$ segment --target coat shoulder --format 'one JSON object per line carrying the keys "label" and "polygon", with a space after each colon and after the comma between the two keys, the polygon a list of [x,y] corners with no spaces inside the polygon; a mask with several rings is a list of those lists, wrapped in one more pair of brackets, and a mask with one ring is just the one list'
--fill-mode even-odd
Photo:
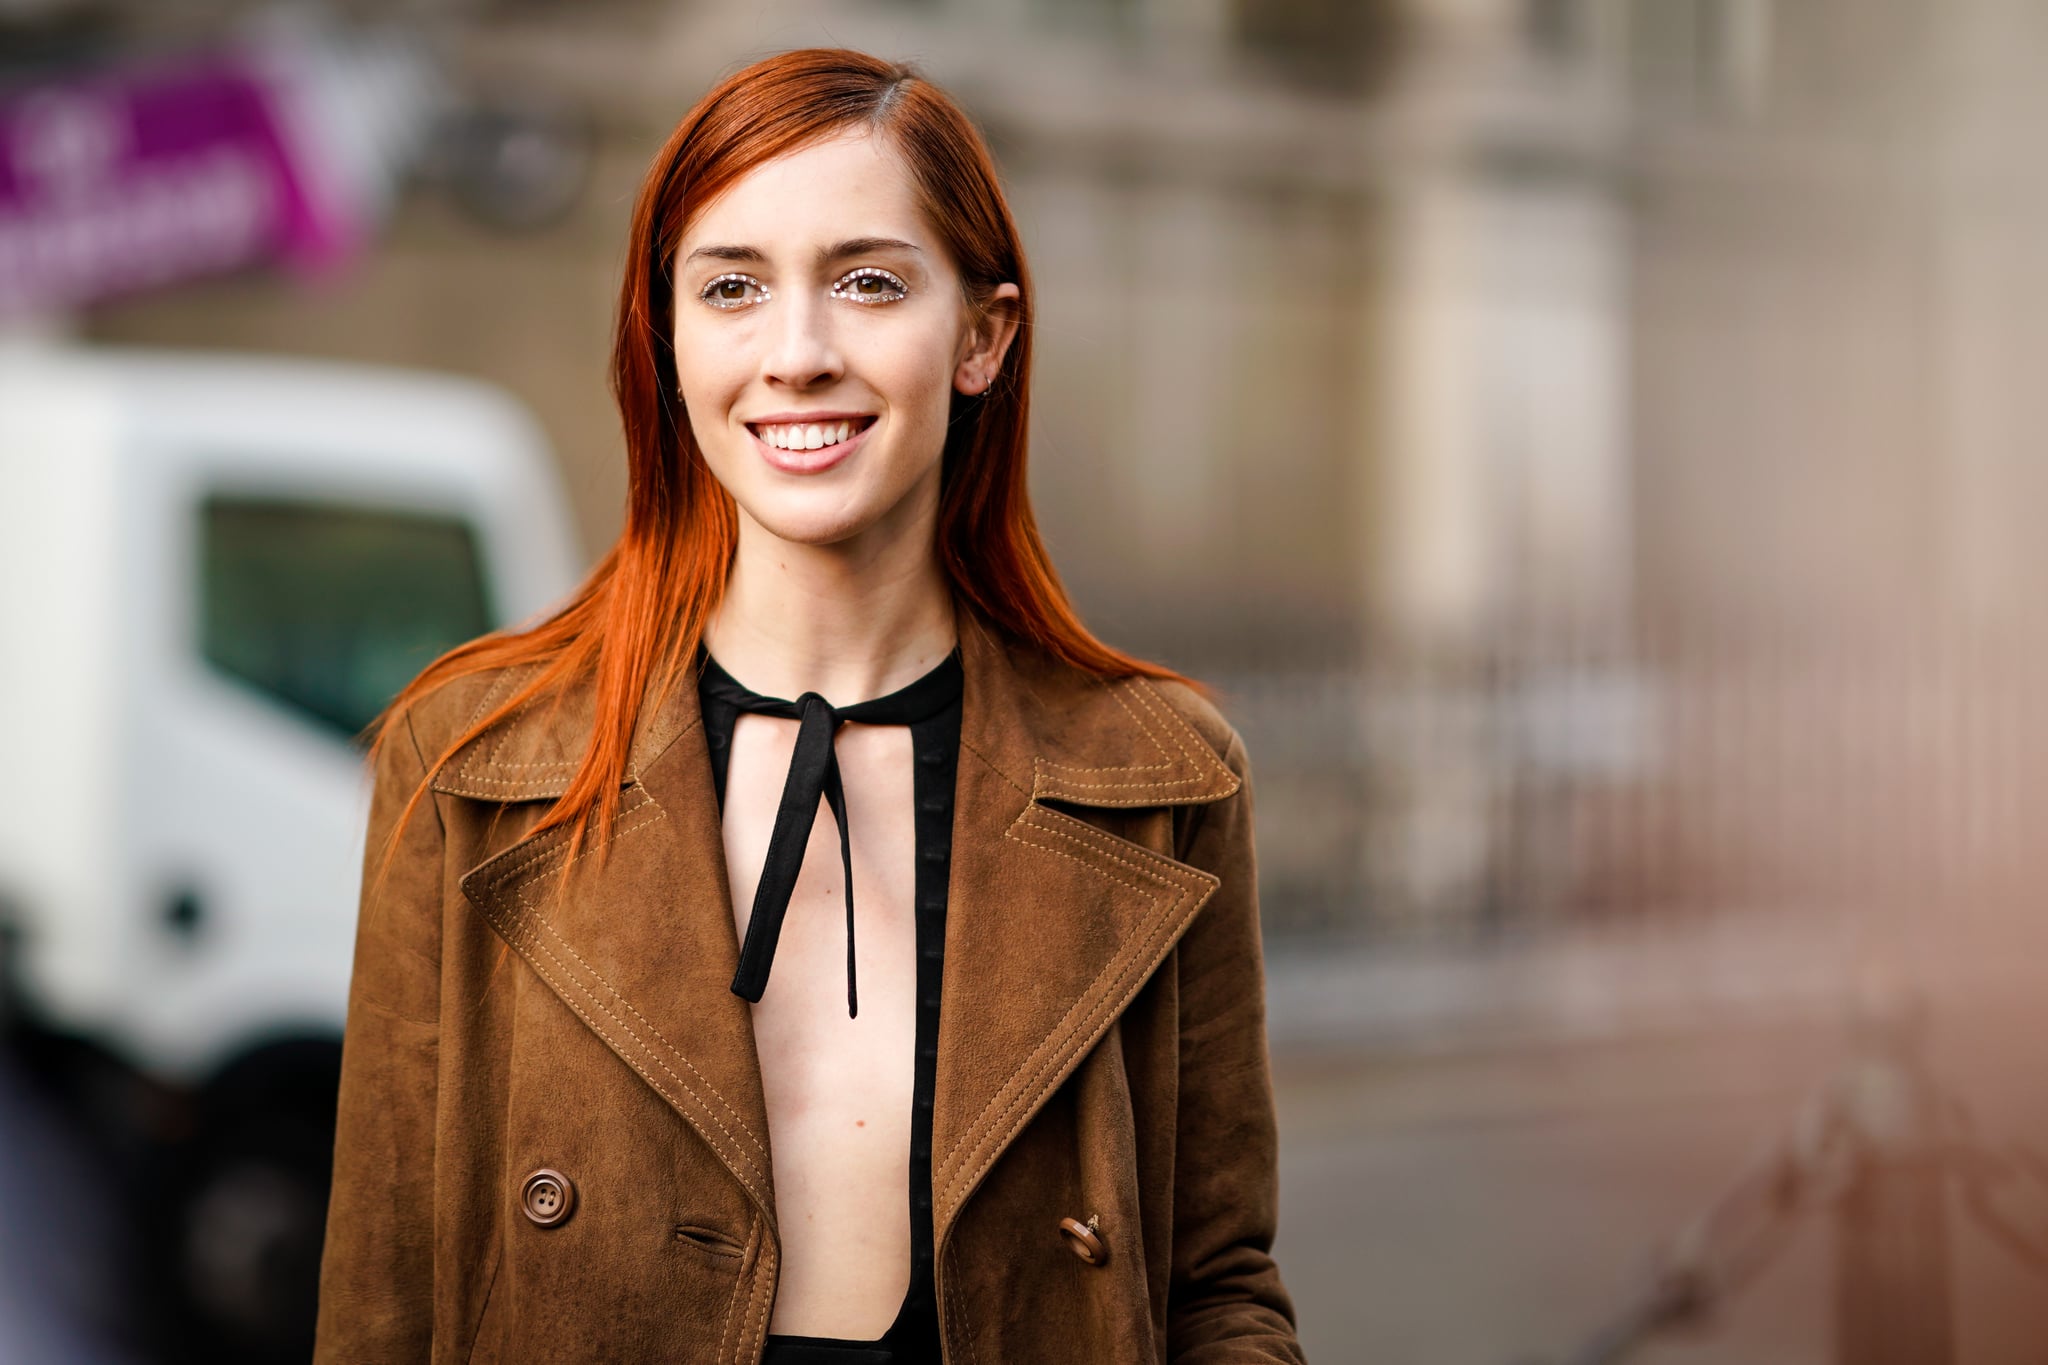
{"label": "coat shoulder", "polygon": [[[392,719],[393,723],[408,723],[425,762],[431,767],[474,724],[536,674],[537,664],[515,664],[494,667],[450,679],[425,691]],[[512,722],[509,717],[493,728],[501,728]]]}
{"label": "coat shoulder", "polygon": [[1071,711],[1112,696],[1141,718],[1163,703],[1172,728],[1190,729],[1222,759],[1242,743],[1237,731],[1216,704],[1195,686],[1175,678],[1152,678],[1139,673],[1107,678],[1060,659],[1044,648],[1013,640],[1008,642],[1011,667],[1057,710]]}
{"label": "coat shoulder", "polygon": [[962,739],[1034,798],[1090,807],[1125,808],[1203,804],[1230,796],[1242,783],[1223,755],[1235,748],[1235,731],[1194,686],[1128,671],[1114,672],[1086,666],[1043,645],[963,630],[971,726]]}
{"label": "coat shoulder", "polygon": [[1132,678],[1122,685],[1146,687],[1170,708],[1176,717],[1210,746],[1221,761],[1238,777],[1244,777],[1245,757],[1241,735],[1219,707],[1199,690],[1180,680]]}

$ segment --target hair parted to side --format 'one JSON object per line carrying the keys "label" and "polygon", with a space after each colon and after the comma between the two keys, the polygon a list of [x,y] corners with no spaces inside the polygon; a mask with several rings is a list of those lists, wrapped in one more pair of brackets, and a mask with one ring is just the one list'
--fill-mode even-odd
{"label": "hair parted to side", "polygon": [[[429,765],[428,782],[462,746],[519,709],[584,677],[595,677],[594,731],[571,784],[533,829],[572,824],[570,859],[617,814],[639,711],[692,679],[687,668],[724,590],[737,545],[737,507],[704,461],[683,414],[672,341],[672,257],[695,214],[758,165],[827,137],[866,129],[887,137],[908,163],[930,225],[950,251],[975,314],[985,309],[999,283],[1018,284],[1019,330],[990,386],[972,398],[957,395],[942,462],[936,551],[957,595],[1013,636],[1097,677],[1180,678],[1175,672],[1106,647],[1081,624],[1050,562],[1027,501],[1026,466],[1032,295],[1019,237],[987,148],[963,110],[910,67],[851,50],[814,48],[781,52],[725,77],[684,116],[654,159],[633,209],[610,371],[629,463],[625,525],[617,541],[563,607],[538,626],[481,637],[441,655],[397,695],[376,722],[371,762],[411,705],[454,679],[509,666],[540,666],[525,683],[468,725]],[[429,785],[422,782],[393,826],[392,844]]]}

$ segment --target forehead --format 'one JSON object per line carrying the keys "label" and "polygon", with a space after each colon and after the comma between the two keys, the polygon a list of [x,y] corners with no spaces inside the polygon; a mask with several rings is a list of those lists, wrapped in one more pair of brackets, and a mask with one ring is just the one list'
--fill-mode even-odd
{"label": "forehead", "polygon": [[908,166],[888,140],[862,131],[813,142],[754,167],[697,214],[679,245],[679,256],[707,243],[753,246],[772,255],[780,248],[795,251],[856,236],[890,236],[926,246],[929,240]]}

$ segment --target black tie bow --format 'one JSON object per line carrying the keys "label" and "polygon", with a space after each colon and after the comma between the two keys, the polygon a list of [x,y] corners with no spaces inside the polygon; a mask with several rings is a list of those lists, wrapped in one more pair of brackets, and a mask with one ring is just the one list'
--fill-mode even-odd
{"label": "black tie bow", "polygon": [[839,724],[848,721],[870,724],[914,724],[941,713],[961,692],[963,676],[957,651],[919,679],[886,696],[835,709],[818,693],[808,691],[793,702],[752,692],[730,676],[706,652],[701,686],[711,695],[742,711],[798,720],[797,736],[731,991],[756,1003],[763,995],[779,936],[822,798],[829,805],[838,828],[845,891],[849,1017],[856,1017],[855,930],[850,839],[843,789],[834,741]]}

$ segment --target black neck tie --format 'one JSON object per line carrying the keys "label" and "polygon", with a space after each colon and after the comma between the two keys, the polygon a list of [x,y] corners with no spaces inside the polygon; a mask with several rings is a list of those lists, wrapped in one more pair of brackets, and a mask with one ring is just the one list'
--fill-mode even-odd
{"label": "black neck tie", "polygon": [[798,732],[731,991],[756,1003],[763,995],[783,922],[822,799],[830,806],[838,828],[845,889],[849,1018],[857,1015],[854,915],[850,837],[834,739],[840,722],[911,725],[937,715],[962,694],[963,674],[957,650],[929,672],[895,693],[836,709],[816,692],[806,692],[793,702],[752,692],[727,674],[706,651],[703,655],[702,692],[736,710],[798,720]]}

